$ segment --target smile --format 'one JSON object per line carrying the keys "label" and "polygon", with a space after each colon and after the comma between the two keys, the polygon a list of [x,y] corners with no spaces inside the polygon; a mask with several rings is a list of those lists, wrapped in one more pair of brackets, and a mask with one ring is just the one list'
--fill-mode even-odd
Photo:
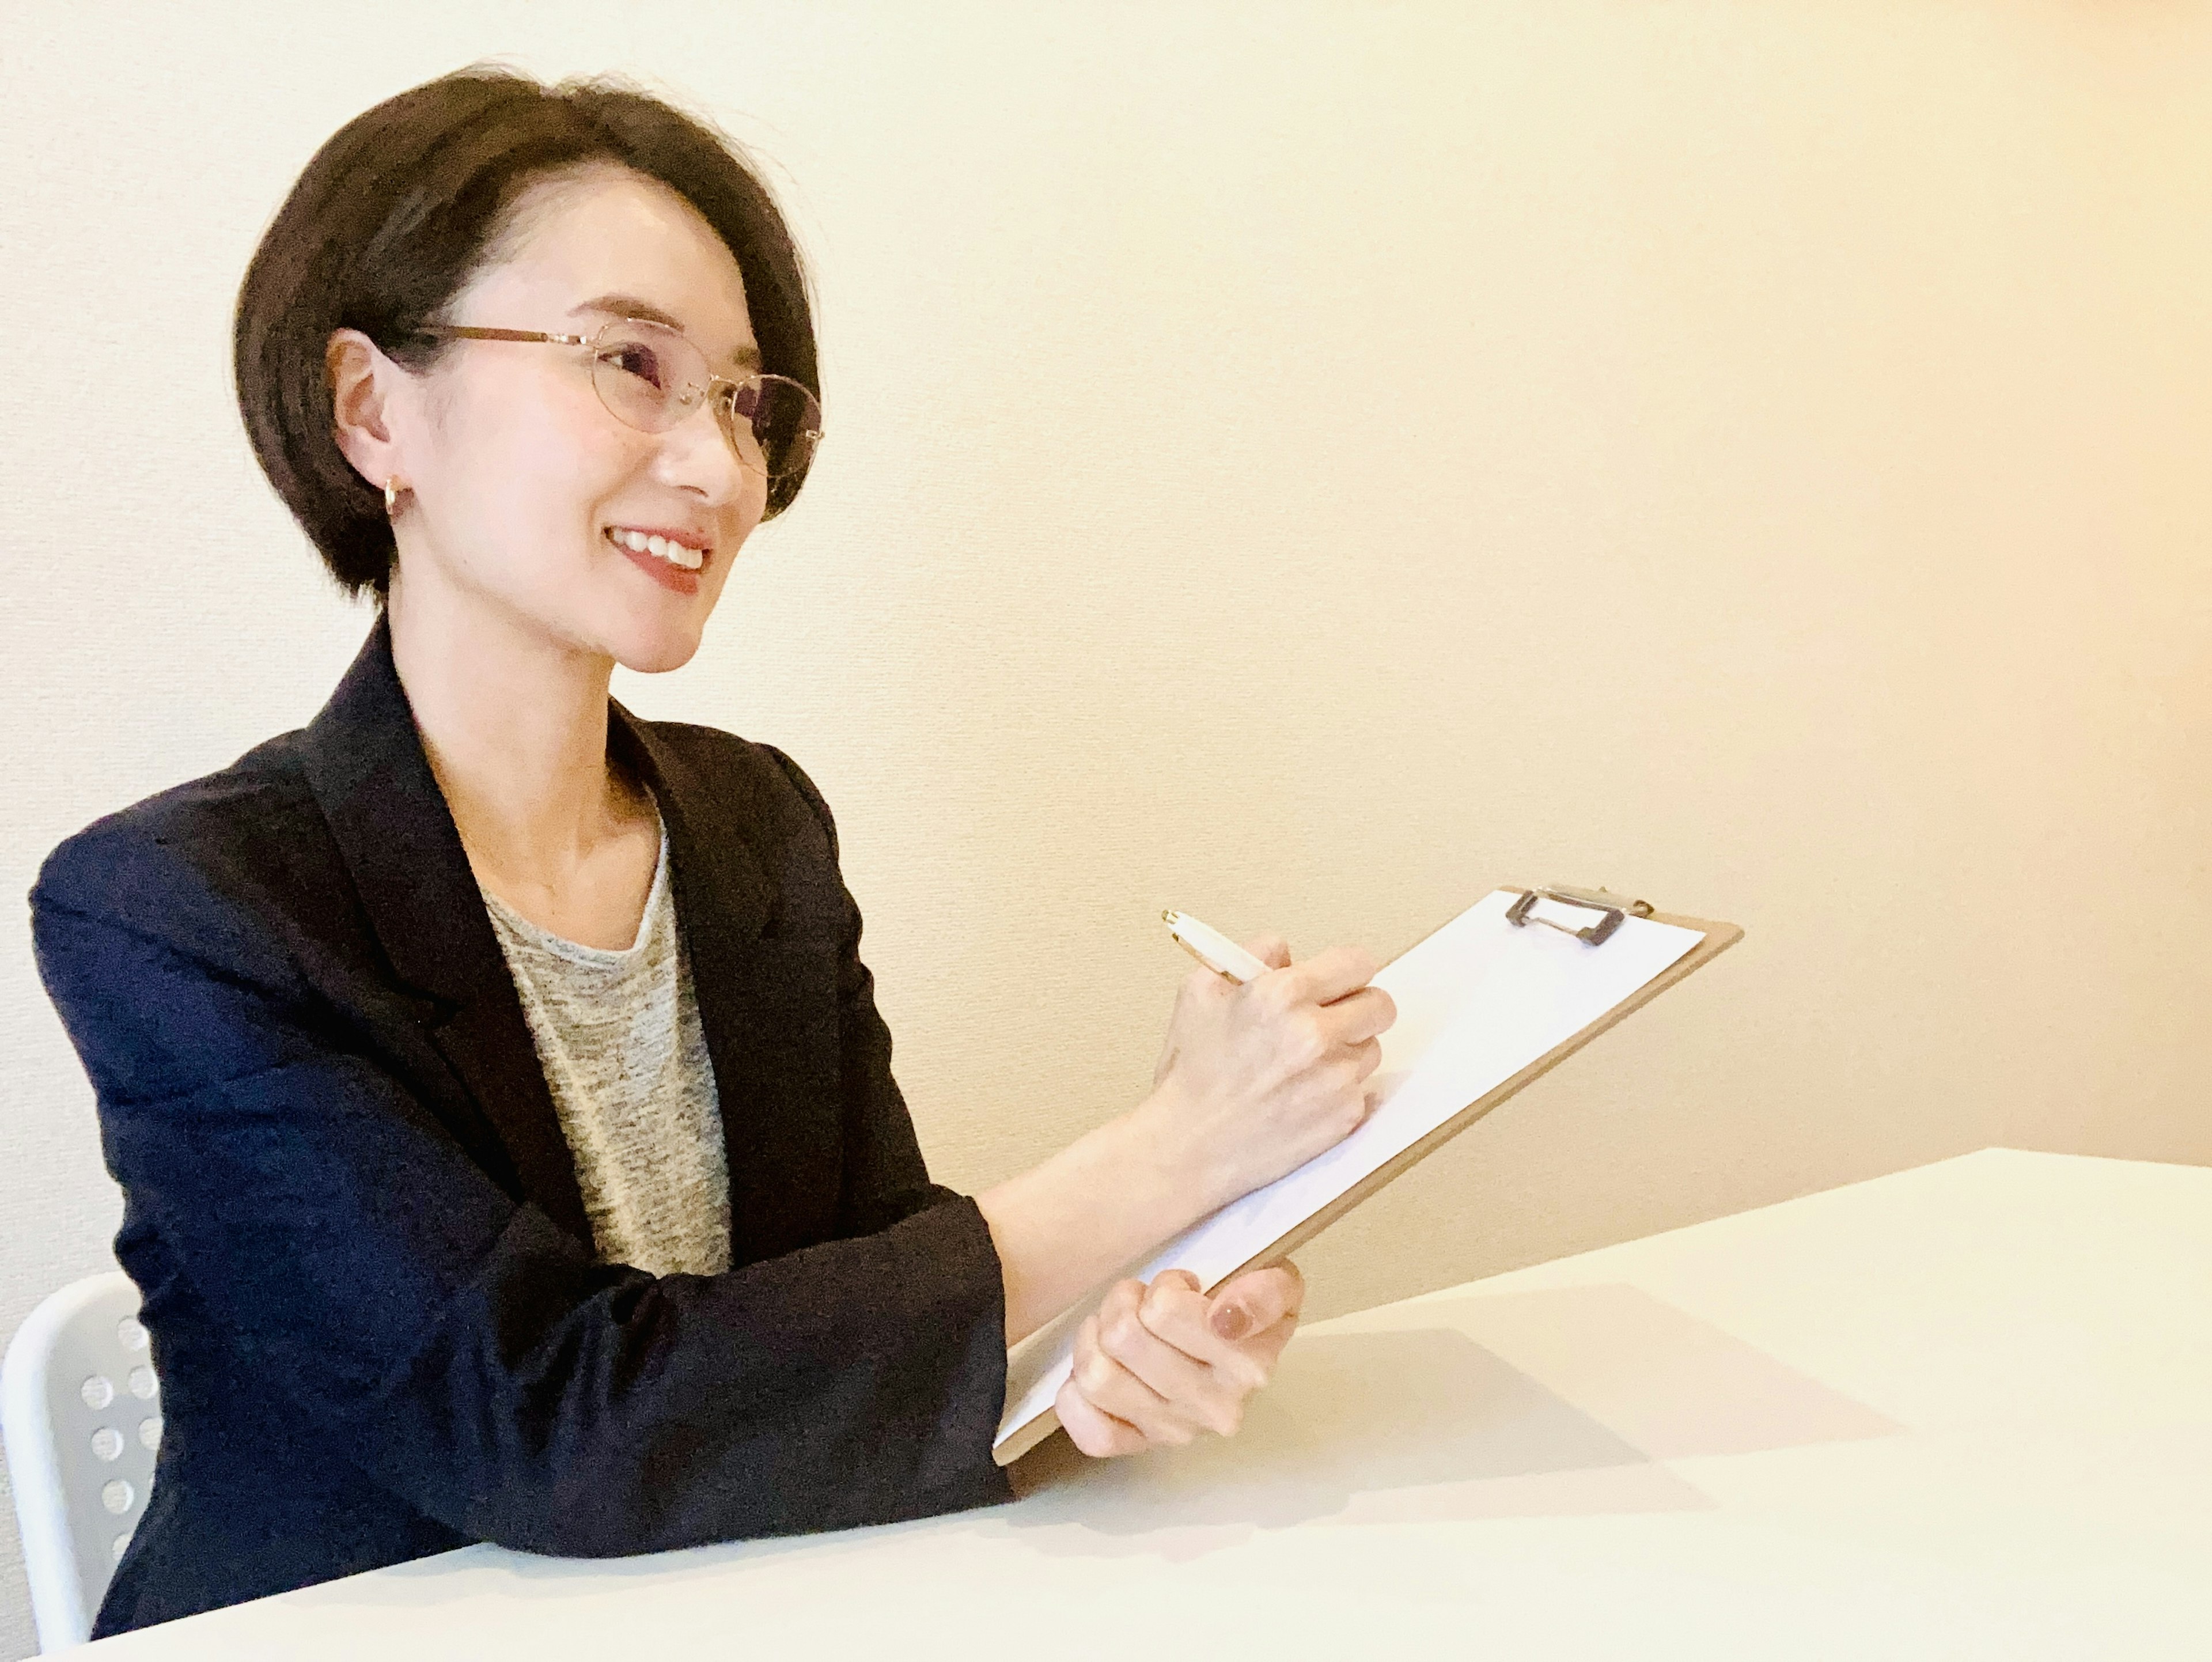
{"label": "smile", "polygon": [[650,533],[635,529],[611,527],[605,533],[611,542],[633,552],[648,554],[686,571],[698,571],[706,562],[706,551],[659,533]]}

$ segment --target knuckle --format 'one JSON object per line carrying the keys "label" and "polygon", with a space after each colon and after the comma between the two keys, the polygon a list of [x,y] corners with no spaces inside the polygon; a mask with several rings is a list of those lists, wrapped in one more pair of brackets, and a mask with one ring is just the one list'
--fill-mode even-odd
{"label": "knuckle", "polygon": [[1168,1311],[1187,1310],[1194,1300],[1202,1300],[1201,1285],[1195,1275],[1187,1270],[1178,1269],[1167,1272],[1156,1285],[1155,1308]]}
{"label": "knuckle", "polygon": [[1115,1356],[1123,1358],[1141,1342],[1145,1330],[1135,1309],[1122,1309],[1115,1312],[1101,1324],[1101,1348]]}
{"label": "knuckle", "polygon": [[1176,1287],[1157,1291],[1139,1311],[1138,1318],[1145,1332],[1152,1336],[1172,1342],[1172,1332],[1187,1324],[1189,1307],[1195,1296]]}

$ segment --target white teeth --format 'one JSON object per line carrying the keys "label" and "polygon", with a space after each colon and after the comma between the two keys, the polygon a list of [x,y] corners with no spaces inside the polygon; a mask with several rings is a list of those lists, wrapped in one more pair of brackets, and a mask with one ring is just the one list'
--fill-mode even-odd
{"label": "white teeth", "polygon": [[675,541],[634,530],[611,529],[608,534],[611,540],[636,552],[651,554],[684,569],[695,571],[700,569],[705,562],[703,553]]}

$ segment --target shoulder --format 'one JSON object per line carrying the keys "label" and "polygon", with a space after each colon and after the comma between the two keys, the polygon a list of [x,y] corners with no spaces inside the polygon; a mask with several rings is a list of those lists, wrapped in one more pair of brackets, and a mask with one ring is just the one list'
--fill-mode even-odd
{"label": "shoulder", "polygon": [[717,793],[732,810],[757,818],[764,809],[775,822],[802,815],[805,830],[824,837],[834,859],[836,837],[834,817],[821,791],[797,761],[777,746],[701,724],[669,721],[639,721],[673,755],[681,758],[697,780]]}
{"label": "shoulder", "polygon": [[28,896],[35,936],[48,932],[41,926],[64,918],[98,922],[216,962],[234,962],[261,934],[241,928],[242,920],[295,910],[319,888],[326,893],[334,852],[301,764],[301,733],[296,729],[259,744],[223,769],[178,784],[100,818],[60,843],[45,857]]}

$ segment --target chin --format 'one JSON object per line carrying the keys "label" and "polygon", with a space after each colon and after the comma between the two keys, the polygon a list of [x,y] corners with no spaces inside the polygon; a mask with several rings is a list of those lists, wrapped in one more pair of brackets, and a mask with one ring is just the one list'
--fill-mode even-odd
{"label": "chin", "polygon": [[651,674],[667,673],[684,667],[696,654],[701,643],[700,633],[695,630],[641,630],[629,639],[608,642],[607,649],[621,666],[635,673]]}

